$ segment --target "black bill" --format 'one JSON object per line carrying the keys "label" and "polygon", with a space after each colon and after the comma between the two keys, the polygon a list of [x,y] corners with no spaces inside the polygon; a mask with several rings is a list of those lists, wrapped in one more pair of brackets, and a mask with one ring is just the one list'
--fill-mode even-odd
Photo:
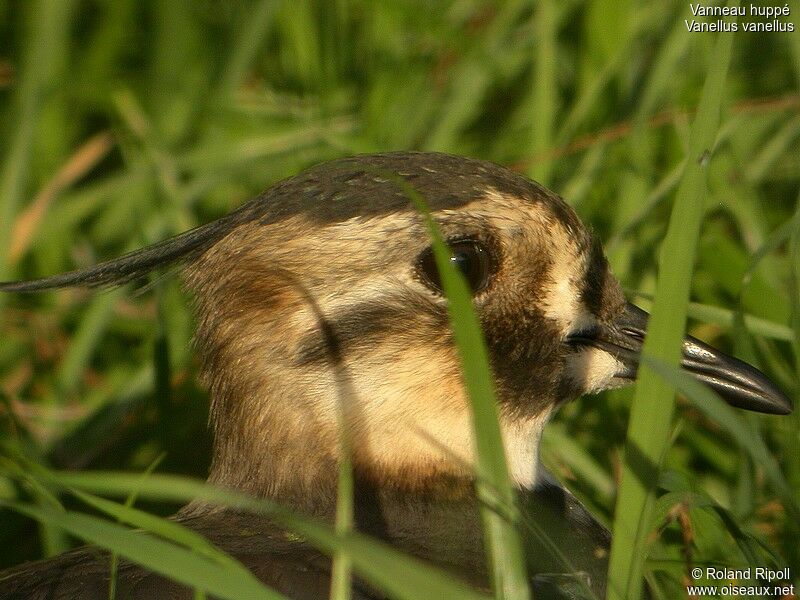
{"label": "black bill", "polygon": [[[762,373],[747,363],[726,354],[688,335],[683,342],[682,368],[715,391],[732,406],[768,414],[789,414],[793,408],[791,400]],[[597,347],[615,356],[625,367],[614,376],[618,379],[629,380],[635,379],[649,315],[637,306],[628,303],[625,313],[610,327],[599,328],[572,336],[568,340],[571,344]]]}

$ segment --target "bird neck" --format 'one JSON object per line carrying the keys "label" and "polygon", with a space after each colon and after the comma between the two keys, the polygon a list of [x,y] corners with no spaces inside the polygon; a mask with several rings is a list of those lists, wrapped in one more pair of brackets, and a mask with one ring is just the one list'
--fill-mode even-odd
{"label": "bird neck", "polygon": [[[276,501],[301,512],[325,517],[334,514],[342,446],[336,420],[315,418],[308,395],[294,395],[277,385],[262,384],[246,389],[241,378],[234,385],[219,379],[212,380],[212,421],[214,432],[214,446],[209,479],[212,483]],[[447,438],[450,432],[419,427],[400,418],[384,423],[372,423],[367,432],[351,424],[350,457],[358,492],[373,490],[372,496],[403,503],[407,497],[430,501],[452,502],[472,498],[475,480],[469,414],[466,410],[465,423],[456,423],[463,432]],[[541,432],[549,416],[549,411],[532,419],[509,422],[501,418],[501,428],[512,482],[522,493],[537,484],[538,449]]]}
{"label": "bird neck", "polygon": [[[303,436],[282,436],[279,430],[267,428],[276,435],[254,439],[243,436],[234,443],[223,440],[215,441],[215,449],[209,476],[210,483],[274,501],[300,513],[332,520],[336,511],[338,482],[340,475],[338,448],[326,442],[324,432]],[[474,478],[468,469],[397,473],[388,473],[354,455],[352,463],[354,486],[355,512],[366,516],[378,514],[385,508],[410,506],[416,501],[432,504],[470,504],[474,493]]]}
{"label": "bird neck", "polygon": [[[298,419],[283,411],[278,414],[262,413],[256,421],[244,419],[249,425],[242,429],[241,419],[228,419],[215,425],[215,440],[209,482],[272,500],[303,513],[324,517],[335,515],[341,449],[335,428],[312,423],[298,424]],[[403,463],[397,464],[364,449],[367,444],[353,438],[351,461],[357,496],[403,505],[413,498],[428,502],[472,502],[475,480],[473,465],[456,452],[425,438],[418,438],[416,448],[405,442],[408,452]],[[539,435],[542,424],[518,428],[506,427],[503,432],[511,480],[521,494],[533,489],[537,484]],[[387,446],[398,445],[402,433],[393,432],[385,437]]]}

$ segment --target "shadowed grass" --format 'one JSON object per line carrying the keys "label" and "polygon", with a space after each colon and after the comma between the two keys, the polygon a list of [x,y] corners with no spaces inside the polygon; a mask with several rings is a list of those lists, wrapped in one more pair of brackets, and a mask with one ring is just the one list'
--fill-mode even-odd
{"label": "shadowed grass", "polygon": [[[296,533],[327,554],[343,551],[351,557],[356,572],[393,598],[437,600],[446,597],[480,600],[487,596],[474,591],[448,574],[408,557],[384,544],[357,533],[338,534],[328,526],[307,517],[301,517],[273,503],[182,477],[153,474],[145,479],[122,473],[69,473],[41,472],[42,482],[49,485],[91,493],[126,497],[134,492],[141,499],[186,503],[197,499],[266,516]],[[180,544],[175,545],[81,513],[38,509],[30,505],[2,501],[5,505],[67,530],[72,534],[112,550],[133,561],[189,585],[230,598],[249,597],[232,595],[229,588],[240,574],[238,563],[209,547],[206,541],[174,523],[146,515],[135,509],[89,497],[92,505],[119,518]],[[267,588],[248,579],[238,581],[254,593],[269,594]],[[255,597],[280,597],[264,595]],[[395,576],[402,571],[403,577]]]}

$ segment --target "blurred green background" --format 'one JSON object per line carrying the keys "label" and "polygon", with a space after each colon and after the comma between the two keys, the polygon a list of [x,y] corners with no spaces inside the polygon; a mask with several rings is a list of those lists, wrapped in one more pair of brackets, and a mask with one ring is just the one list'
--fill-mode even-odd
{"label": "blurred green background", "polygon": [[[581,1],[369,1],[44,0],[0,2],[0,275],[2,279],[35,277],[87,266],[219,217],[280,179],[317,162],[354,153],[406,149],[437,150],[487,159],[512,167],[559,192],[601,236],[617,277],[643,307],[653,290],[657,254],[685,157],[689,129],[716,34],[688,32],[684,19],[692,19],[689,2]],[[208,460],[207,396],[196,382],[190,309],[175,278],[160,278],[145,292],[72,290],[27,297],[0,297],[0,435],[4,444],[54,468],[143,470],[160,457],[159,471],[204,476]],[[702,231],[693,286],[691,333],[760,367],[797,401],[800,369],[800,203],[800,33],[736,33],[720,131],[709,167],[708,215]],[[679,585],[690,563],[744,564],[752,551],[768,564],[800,568],[798,530],[759,467],[736,442],[690,406],[681,404],[667,467],[673,485],[709,494],[721,511],[677,505],[665,513],[663,534],[651,553],[650,567],[667,587]],[[604,522],[610,522],[631,394],[620,391],[579,400],[563,409],[543,440],[544,460]],[[0,567],[56,552],[70,541],[6,511],[0,529]],[[747,416],[747,423],[768,442],[796,499],[800,497],[800,429],[797,417]],[[784,21],[800,26],[800,1]]]}

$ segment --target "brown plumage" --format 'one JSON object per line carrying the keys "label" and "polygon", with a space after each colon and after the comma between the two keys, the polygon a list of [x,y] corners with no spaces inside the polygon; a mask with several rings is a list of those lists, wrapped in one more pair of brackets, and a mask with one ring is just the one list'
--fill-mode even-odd
{"label": "brown plumage", "polygon": [[[597,241],[566,203],[550,191],[503,168],[481,161],[430,153],[393,153],[354,157],[320,165],[279,184],[226,217],[175,238],[90,269],[35,281],[0,284],[5,291],[32,291],[73,285],[106,286],[137,280],[156,267],[180,262],[197,310],[197,348],[203,360],[203,378],[210,391],[214,445],[210,481],[278,501],[305,513],[331,520],[334,510],[338,457],[338,412],[342,403],[352,441],[356,484],[356,519],[359,529],[453,572],[479,587],[488,587],[477,508],[474,501],[470,415],[443,299],[429,253],[430,244],[422,219],[395,180],[399,176],[423,195],[474,291],[474,304],[485,334],[496,385],[509,469],[524,509],[570,557],[573,569],[588,574],[592,591],[603,596],[608,534],[570,494],[552,482],[538,465],[538,441],[543,427],[557,406],[577,396],[628,383],[634,377],[647,315],[626,302]],[[330,561],[265,521],[194,503],[175,516],[239,558],[261,578],[292,598],[326,597]],[[84,549],[0,575],[0,597],[65,598],[106,596],[107,561]],[[687,337],[684,366],[737,405],[766,412],[788,412],[791,403],[756,370]],[[189,591],[126,563],[120,572],[121,588],[134,598],[190,597]],[[534,539],[527,546],[532,586],[549,595],[545,574],[571,571]],[[375,591],[356,583],[356,598],[382,597]]]}

